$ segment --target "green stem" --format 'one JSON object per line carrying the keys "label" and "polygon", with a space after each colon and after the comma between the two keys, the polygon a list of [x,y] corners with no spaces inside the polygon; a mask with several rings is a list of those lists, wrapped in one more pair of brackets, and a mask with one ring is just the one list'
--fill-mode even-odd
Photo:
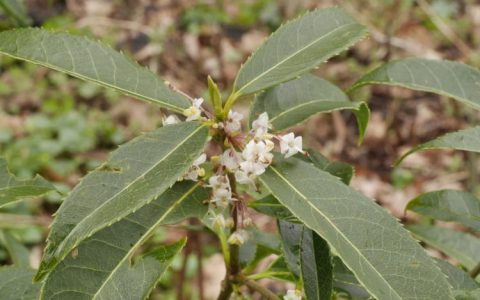
{"label": "green stem", "polygon": [[281,299],[271,291],[256,282],[249,279],[245,278],[243,282],[245,283],[245,285],[256,291],[261,294],[264,298],[264,299],[271,300],[277,300]]}
{"label": "green stem", "polygon": [[474,279],[480,274],[480,261],[470,272],[470,276]]}

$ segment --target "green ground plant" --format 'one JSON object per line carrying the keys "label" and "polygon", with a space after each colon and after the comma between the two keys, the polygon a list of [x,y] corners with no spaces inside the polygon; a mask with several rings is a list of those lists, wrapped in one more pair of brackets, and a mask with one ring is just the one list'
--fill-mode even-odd
{"label": "green ground plant", "polygon": [[[434,261],[402,225],[372,200],[348,186],[354,169],[347,164],[330,161],[319,153],[304,146],[301,137],[287,130],[316,114],[346,109],[353,111],[357,120],[361,142],[368,123],[369,111],[366,103],[349,100],[356,89],[369,84],[386,84],[445,95],[478,109],[480,105],[480,71],[460,63],[412,58],[390,62],[363,76],[345,92],[331,83],[309,73],[327,60],[345,50],[366,36],[367,30],[339,7],[309,12],[283,25],[242,65],[229,95],[225,100],[214,81],[208,77],[209,101],[189,96],[161,80],[153,73],[105,45],[80,36],[34,28],[9,30],[0,33],[0,54],[37,64],[113,89],[171,112],[162,127],[134,138],[113,151],[107,161],[86,176],[65,198],[55,217],[39,269],[35,271],[26,266],[21,250],[9,250],[15,265],[0,268],[0,289],[5,299],[146,299],[173,259],[185,247],[186,239],[139,254],[142,246],[158,226],[176,224],[188,218],[196,218],[217,235],[227,271],[218,300],[244,296],[246,286],[266,299],[334,299],[342,297],[388,299],[469,299],[479,293],[478,283],[461,270],[443,262]],[[0,206],[49,192],[53,187],[40,177],[29,181],[18,180],[9,174],[3,160],[0,166]],[[468,215],[448,215],[439,203],[432,203],[425,194],[408,207],[435,218],[458,221],[470,227],[478,223],[478,201],[464,195]],[[479,128],[472,128],[437,139],[414,150],[442,147],[479,151]],[[276,219],[280,237],[266,236],[256,230],[246,212],[247,206]],[[296,288],[278,296],[257,281],[263,278],[293,282]],[[246,126],[241,125],[244,116],[234,110],[234,105],[241,97],[254,99]],[[257,271],[259,263],[272,253],[279,257],[263,270]],[[18,249],[14,238],[5,234],[1,237],[8,249]],[[475,270],[475,262],[466,266]]]}

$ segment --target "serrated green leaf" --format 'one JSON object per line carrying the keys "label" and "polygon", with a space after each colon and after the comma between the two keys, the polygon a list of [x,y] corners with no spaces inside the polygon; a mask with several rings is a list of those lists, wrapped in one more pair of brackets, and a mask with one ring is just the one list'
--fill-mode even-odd
{"label": "serrated green leaf", "polygon": [[11,235],[8,231],[4,230],[0,230],[0,244],[2,244],[8,252],[11,260],[16,267],[26,268],[30,268],[29,255],[29,251],[24,245],[17,241],[15,237]]}
{"label": "serrated green leaf", "polygon": [[9,172],[7,166],[6,161],[0,158],[0,207],[26,198],[40,196],[50,191],[54,190],[54,186],[44,179],[42,177],[38,176],[31,180],[19,180],[13,177]]}
{"label": "serrated green leaf", "polygon": [[154,73],[114,50],[96,41],[62,32],[53,32],[41,29],[28,28],[26,29],[17,29],[6,31],[0,33],[0,53],[19,59],[44,66],[84,80],[91,81],[100,85],[117,90],[133,97],[153,103],[176,112],[182,112],[191,105],[187,97],[174,91],[158,78]]}
{"label": "serrated green leaf", "polygon": [[[74,299],[115,299],[121,297],[112,293],[112,287],[125,285],[130,286],[123,281],[121,275],[133,254],[158,226],[178,222],[188,217],[203,217],[208,208],[203,202],[208,196],[208,192],[197,183],[186,181],[177,183],[154,201],[109,227],[103,229],[81,243],[75,250],[75,255],[69,255],[47,276],[42,292],[42,299],[55,299],[56,295],[62,295],[66,297],[78,297]],[[140,285],[144,291],[148,290],[149,285]],[[77,292],[75,294],[68,292],[73,290]],[[151,285],[157,281],[150,281]],[[80,282],[79,278],[84,278]]]}
{"label": "serrated green leaf", "polygon": [[[312,149],[306,149],[308,156],[299,155],[295,156],[307,162],[312,162],[317,167],[341,179],[344,183],[348,185],[353,177],[354,173],[354,169],[351,165],[341,162],[331,161],[321,154]],[[284,205],[280,204],[276,198],[272,195],[268,195],[263,198],[258,200],[249,202],[249,206],[259,212],[285,221],[296,223],[301,223]]]}
{"label": "serrated green leaf", "polygon": [[250,112],[250,122],[257,118],[262,112],[267,112],[271,123],[274,130],[281,131],[298,124],[306,120],[317,113],[348,109],[354,110],[358,115],[358,123],[361,127],[359,130],[361,134],[360,139],[363,139],[363,134],[367,125],[369,116],[369,111],[365,102],[351,102],[347,95],[341,90],[333,84],[314,75],[307,74],[298,79],[287,82],[272,88],[261,94],[257,98]]}
{"label": "serrated green leaf", "polygon": [[413,153],[426,150],[433,149],[450,149],[467,151],[474,152],[480,152],[480,127],[474,127],[454,132],[448,133],[440,137],[415,147],[403,155],[395,164],[397,165],[401,163],[406,157]]}
{"label": "serrated green leaf", "polygon": [[422,194],[409,202],[406,209],[438,220],[447,221],[458,222],[479,232],[480,232],[480,200],[470,193],[456,190],[440,190]]}
{"label": "serrated green leaf", "polygon": [[464,64],[450,61],[432,60],[417,58],[406,58],[387,63],[375,69],[361,78],[350,87],[349,92],[365,85],[376,84],[381,84],[397,86],[408,88],[415,90],[430,92],[453,98],[470,106],[476,109],[480,109],[480,91],[478,82],[480,82],[480,73],[477,69]]}
{"label": "serrated green leaf", "polygon": [[98,231],[110,225],[147,204],[160,195],[176,182],[178,178],[184,174],[203,149],[207,141],[208,131],[206,127],[195,122],[186,122],[177,124],[166,126],[136,138],[122,146],[111,154],[109,160],[97,169],[86,176],[67,197],[58,211],[50,233],[42,262],[37,275],[36,280],[40,279],[47,273],[73,249],[83,240]]}
{"label": "serrated green leaf", "polygon": [[295,78],[316,67],[321,63],[351,46],[366,35],[366,29],[347,14],[340,7],[321,10],[315,10],[285,24],[269,37],[266,41],[247,61],[240,70],[234,84],[234,93],[239,96],[255,93],[275,85]]}
{"label": "serrated green leaf", "polygon": [[480,260],[480,239],[472,235],[462,232],[456,231],[452,229],[423,224],[418,224],[416,225],[410,225],[406,227],[415,237],[429,245],[441,251],[462,263],[466,268],[471,269],[477,265]]}
{"label": "serrated green leaf", "polygon": [[331,300],[333,284],[333,270],[332,259],[329,247],[326,241],[319,237],[316,233],[309,229],[304,227],[302,235],[301,248],[301,269],[306,299],[311,300]]}
{"label": "serrated green leaf", "polygon": [[467,273],[444,260],[439,259],[435,259],[437,264],[445,275],[447,275],[447,279],[451,285],[454,290],[472,290],[480,288],[480,285],[471,278]]}
{"label": "serrated green leaf", "polygon": [[35,273],[35,271],[31,269],[12,266],[7,267],[0,267],[0,300],[38,300],[41,284],[32,284],[32,279]]}
{"label": "serrated green leaf", "polygon": [[[307,226],[324,238],[369,292],[378,299],[453,299],[452,293],[444,276],[425,252],[408,234],[395,219],[371,200],[345,185],[337,178],[303,161],[293,158],[284,160],[277,156],[276,163],[268,168],[260,178],[261,182],[271,191],[273,195]],[[411,289],[414,284],[418,289]]]}

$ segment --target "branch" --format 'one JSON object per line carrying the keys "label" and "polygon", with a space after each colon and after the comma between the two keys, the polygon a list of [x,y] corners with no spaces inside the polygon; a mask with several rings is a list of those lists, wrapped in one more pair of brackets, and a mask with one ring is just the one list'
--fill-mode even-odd
{"label": "branch", "polygon": [[256,282],[246,278],[242,279],[244,280],[245,285],[256,291],[262,295],[265,299],[270,300],[277,300],[281,299],[271,291]]}

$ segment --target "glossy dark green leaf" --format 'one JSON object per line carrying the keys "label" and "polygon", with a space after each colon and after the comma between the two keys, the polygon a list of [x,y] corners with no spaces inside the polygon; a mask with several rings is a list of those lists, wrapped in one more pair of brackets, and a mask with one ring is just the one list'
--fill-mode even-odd
{"label": "glossy dark green leaf", "polygon": [[[310,164],[294,158],[284,160],[277,156],[276,161],[260,178],[262,182],[282,204],[286,206],[295,216],[311,229],[324,238],[367,290],[378,299],[454,299],[450,287],[444,276],[428,255],[409,235],[393,217],[371,200],[350,188],[335,177],[326,172],[322,171]],[[415,284],[418,289],[410,289]]]}
{"label": "glossy dark green leaf", "polygon": [[440,190],[422,194],[409,202],[406,208],[407,209],[415,212],[438,220],[458,222],[479,232],[480,232],[480,200],[470,193],[456,190]]}
{"label": "glossy dark green leaf", "polygon": [[467,151],[474,152],[480,152],[480,127],[474,127],[454,132],[448,133],[440,137],[415,147],[403,155],[396,163],[397,165],[401,163],[407,156],[416,152],[423,151],[431,149],[450,149]]}
{"label": "glossy dark green leaf", "polygon": [[304,228],[302,233],[301,250],[301,270],[305,294],[307,300],[331,300],[333,285],[333,267],[330,249],[327,242],[310,229]]}
{"label": "glossy dark green leaf", "polygon": [[4,31],[0,33],[0,53],[66,73],[83,80],[91,81],[100,85],[117,90],[133,97],[150,102],[173,111],[182,112],[191,105],[187,97],[174,91],[158,78],[154,73],[102,43],[85,38],[61,32],[53,32],[46,30],[33,28]]}
{"label": "glossy dark green leaf", "polygon": [[38,300],[39,295],[41,287],[41,283],[33,284],[32,279],[35,274],[34,270],[27,268],[18,267],[12,266],[6,267],[0,267],[0,300]]}
{"label": "glossy dark green leaf", "polygon": [[340,8],[329,8],[331,9],[316,10],[305,14],[296,19],[285,24],[269,37],[266,41],[246,62],[240,70],[234,84],[234,93],[239,96],[255,93],[275,85],[295,78],[307,72],[333,56],[350,47],[366,35],[366,29]]}
{"label": "glossy dark green leaf", "polygon": [[7,166],[6,161],[0,158],[0,207],[23,199],[28,198],[40,196],[55,189],[54,186],[44,179],[42,177],[38,176],[31,180],[19,180],[14,177],[9,172]]}
{"label": "glossy dark green leaf", "polygon": [[460,63],[442,60],[431,60],[419,58],[407,58],[386,63],[362,77],[349,89],[351,91],[365,85],[376,84],[381,84],[405,87],[410,89],[435,93],[453,98],[474,108],[480,109],[480,73],[476,68]]}
{"label": "glossy dark green leaf", "polygon": [[471,269],[475,267],[480,261],[480,239],[470,234],[454,230],[449,228],[445,228],[431,225],[421,224],[416,225],[410,225],[406,228],[411,231],[415,237],[429,245],[441,251],[462,263],[466,268]]}
{"label": "glossy dark green leaf", "polygon": [[166,126],[136,138],[122,146],[111,154],[109,160],[97,169],[86,176],[67,197],[58,211],[50,233],[42,262],[36,278],[38,281],[46,274],[82,241],[96,232],[110,225],[147,204],[162,194],[180,178],[199,155],[207,142],[208,128],[194,122],[185,122],[178,124]]}
{"label": "glossy dark green leaf", "polygon": [[313,75],[305,75],[298,79],[290,81],[272,88],[261,94],[257,98],[250,112],[250,121],[256,119],[262,112],[267,112],[274,130],[281,131],[298,124],[304,121],[310,117],[321,112],[330,112],[345,109],[350,109],[355,111],[359,119],[357,124],[361,125],[360,132],[360,140],[363,139],[363,134],[367,125],[369,116],[369,111],[365,102],[351,102],[347,95],[337,87],[329,82]]}
{"label": "glossy dark green leaf", "polygon": [[[112,294],[112,287],[125,285],[131,287],[123,278],[122,272],[128,271],[127,267],[132,256],[139,247],[159,225],[169,224],[178,222],[188,217],[194,217],[201,218],[207,212],[207,207],[203,202],[208,196],[208,192],[197,183],[187,181],[177,183],[154,201],[109,227],[105,228],[84,241],[49,274],[43,288],[42,299],[63,299],[57,297],[75,297],[75,299],[115,299],[120,296]],[[151,277],[150,285],[139,285],[144,292],[155,283],[154,277]]]}

